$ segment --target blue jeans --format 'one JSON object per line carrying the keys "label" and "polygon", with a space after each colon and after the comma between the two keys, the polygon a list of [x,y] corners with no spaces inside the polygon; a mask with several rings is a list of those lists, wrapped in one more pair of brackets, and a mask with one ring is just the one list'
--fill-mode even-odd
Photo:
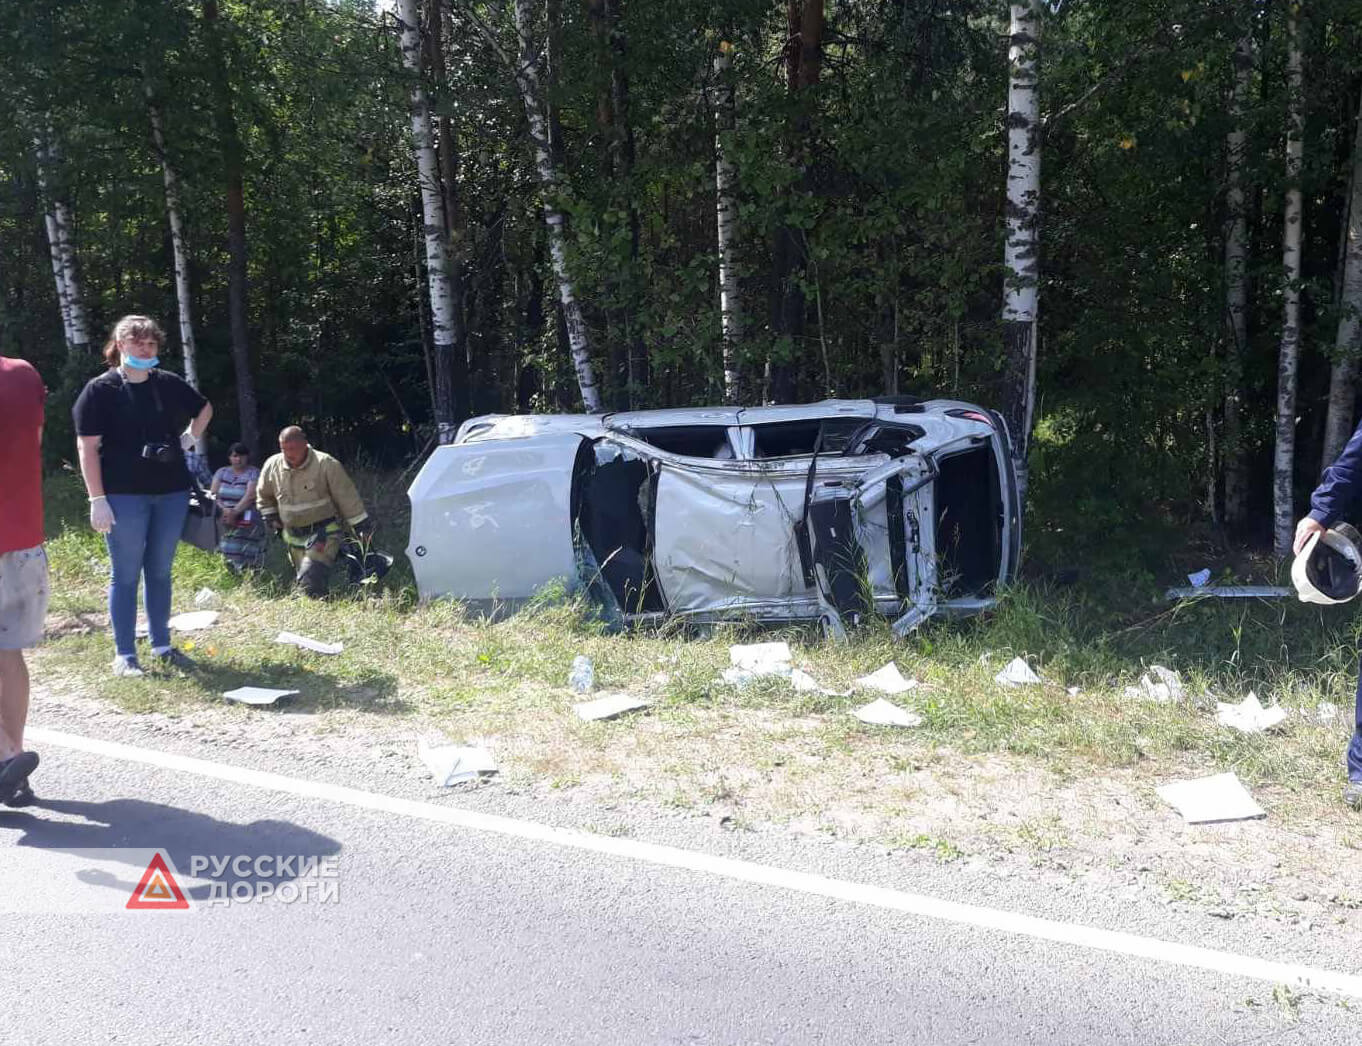
{"label": "blue jeans", "polygon": [[169,622],[172,594],[172,564],[188,510],[188,490],[164,494],[109,494],[107,500],[116,521],[106,540],[112,567],[108,604],[114,632],[116,654],[134,657],[138,578],[145,577],[144,598],[152,649],[170,647]]}

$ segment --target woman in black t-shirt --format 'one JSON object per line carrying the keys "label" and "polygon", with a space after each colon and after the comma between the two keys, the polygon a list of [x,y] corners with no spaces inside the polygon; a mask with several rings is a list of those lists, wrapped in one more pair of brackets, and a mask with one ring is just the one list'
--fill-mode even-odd
{"label": "woman in black t-shirt", "polygon": [[87,383],[73,409],[81,471],[89,494],[91,525],[105,536],[112,566],[108,605],[115,639],[114,675],[142,675],[135,644],[138,577],[145,578],[144,596],[152,653],[162,663],[186,670],[194,663],[170,644],[171,568],[187,513],[190,481],[183,454],[202,436],[212,417],[212,405],[181,377],[156,369],[164,334],[153,319],[130,314],[117,322],[103,352],[110,370]]}

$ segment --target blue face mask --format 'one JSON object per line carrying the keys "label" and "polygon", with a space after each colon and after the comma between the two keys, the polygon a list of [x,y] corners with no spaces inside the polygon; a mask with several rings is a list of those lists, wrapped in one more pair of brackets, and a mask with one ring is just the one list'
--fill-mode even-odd
{"label": "blue face mask", "polygon": [[128,355],[123,357],[122,363],[126,366],[136,370],[149,370],[158,366],[159,360],[158,356],[154,356],[149,358],[142,358]]}

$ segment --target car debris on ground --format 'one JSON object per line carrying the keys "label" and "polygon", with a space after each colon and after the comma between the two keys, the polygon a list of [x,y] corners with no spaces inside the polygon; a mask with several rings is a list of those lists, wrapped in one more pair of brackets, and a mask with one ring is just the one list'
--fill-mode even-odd
{"label": "car debris on ground", "polygon": [[308,637],[285,631],[281,631],[273,641],[279,644],[290,645],[327,655],[339,655],[344,649],[343,642],[328,643]]}
{"label": "car debris on ground", "polygon": [[594,689],[595,683],[594,666],[590,658],[584,655],[576,655],[573,660],[569,671],[568,680],[569,688],[577,693],[589,693]]}
{"label": "car debris on ground", "polygon": [[1001,685],[1008,687],[1043,684],[1043,680],[1034,671],[1024,659],[1019,656],[1012,659],[995,677],[995,681]]}
{"label": "car debris on ground", "polygon": [[1196,572],[1187,575],[1188,581],[1191,586],[1195,588],[1201,588],[1207,585],[1211,579],[1212,573],[1209,568],[1205,568]]}
{"label": "car debris on ground", "polygon": [[1218,702],[1216,718],[1218,723],[1245,733],[1260,733],[1273,728],[1283,723],[1287,717],[1286,710],[1277,705],[1265,707],[1261,704],[1255,693],[1251,692],[1240,704]]}
{"label": "car debris on ground", "polygon": [[299,695],[299,691],[295,689],[279,689],[251,686],[244,686],[222,693],[224,697],[236,702],[253,705],[272,705],[284,698]]}
{"label": "car debris on ground", "polygon": [[497,773],[498,769],[495,762],[487,751],[481,748],[448,744],[431,744],[423,737],[418,742],[418,755],[423,764],[429,769],[436,783],[442,787],[448,787]]}
{"label": "car debris on ground", "polygon": [[1281,586],[1259,585],[1217,585],[1215,586],[1181,586],[1168,588],[1165,593],[1165,598],[1169,601],[1184,599],[1215,598],[1251,598],[1274,599],[1285,598],[1296,594],[1292,588]]}
{"label": "car debris on ground", "polygon": [[1149,671],[1142,676],[1138,687],[1130,686],[1125,688],[1124,695],[1130,698],[1141,698],[1160,703],[1182,703],[1186,697],[1186,691],[1179,673],[1160,665],[1151,665]]}
{"label": "car debris on ground", "polygon": [[612,719],[626,713],[651,707],[649,702],[627,693],[603,695],[595,700],[574,704],[574,710],[580,718],[586,721],[596,721]]}
{"label": "car debris on ground", "polygon": [[874,672],[856,679],[855,685],[862,688],[873,689],[892,695],[904,693],[916,688],[919,684],[917,680],[905,678],[895,662],[891,661]]}
{"label": "car debris on ground", "polygon": [[1262,818],[1266,815],[1239,781],[1236,775],[1230,772],[1197,779],[1170,783],[1156,789],[1157,794],[1176,809],[1188,824],[1204,824]]}
{"label": "car debris on ground", "polygon": [[212,608],[219,605],[220,599],[217,593],[212,589],[208,587],[203,587],[195,594],[194,601],[195,606],[202,608]]}
{"label": "car debris on ground", "polygon": [[855,710],[852,715],[866,724],[911,728],[921,725],[923,721],[922,717],[912,712],[903,709],[883,698],[878,699]]}

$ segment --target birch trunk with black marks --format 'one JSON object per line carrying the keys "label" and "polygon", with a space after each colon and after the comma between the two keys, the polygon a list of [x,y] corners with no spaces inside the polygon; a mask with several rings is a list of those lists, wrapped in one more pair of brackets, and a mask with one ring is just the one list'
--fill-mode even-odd
{"label": "birch trunk with black marks", "polygon": [[1247,339],[1247,230],[1244,176],[1247,137],[1244,125],[1244,108],[1249,92],[1253,60],[1253,39],[1247,34],[1239,41],[1234,53],[1234,82],[1230,102],[1231,129],[1227,136],[1226,213],[1224,258],[1226,344],[1223,371],[1223,453],[1225,522],[1232,527],[1242,526],[1246,520],[1248,481],[1242,434],[1242,361]]}
{"label": "birch trunk with black marks", "polygon": [[1004,289],[1002,316],[1005,376],[1004,402],[1019,484],[1019,495],[1024,497],[1027,479],[1027,457],[1034,414],[1038,312],[1040,177],[1041,150],[1038,96],[1040,12],[1038,0],[1012,2],[1009,34],[1008,155]]}
{"label": "birch trunk with black marks", "polygon": [[41,138],[36,142],[38,185],[41,194],[48,199],[50,209],[44,215],[52,256],[52,265],[69,353],[79,355],[89,351],[91,342],[74,242],[73,223],[70,207],[65,198],[59,170],[60,156],[55,143],[55,137],[50,131],[46,139]]}
{"label": "birch trunk with black marks", "polygon": [[259,414],[251,361],[247,307],[248,285],[248,264],[244,196],[244,148],[236,125],[234,100],[221,40],[217,0],[202,0],[201,7],[210,58],[210,70],[219,143],[222,153],[228,235],[228,296],[229,322],[241,439],[254,453],[259,450]]}
{"label": "birch trunk with black marks", "polygon": [[422,225],[432,332],[435,417],[437,442],[442,445],[452,443],[457,431],[454,383],[456,341],[458,332],[457,308],[448,247],[449,224],[445,204],[445,194],[434,137],[430,101],[423,78],[422,61],[423,48],[417,0],[396,0],[395,15],[399,25],[401,58],[410,78],[410,122],[413,152],[417,167],[422,209]]}
{"label": "birch trunk with black marks", "polygon": [[1273,486],[1274,498],[1273,519],[1274,553],[1281,560],[1290,555],[1293,536],[1294,512],[1293,496],[1297,387],[1300,334],[1302,203],[1300,180],[1303,155],[1303,94],[1302,59],[1296,6],[1288,7],[1288,50],[1286,156],[1286,191],[1283,238],[1284,312],[1278,371],[1278,391]]}
{"label": "birch trunk with black marks", "polygon": [[1336,334],[1321,469],[1331,464],[1341,452],[1352,432],[1359,353],[1362,348],[1362,101],[1360,101],[1353,147],[1351,188],[1346,219],[1346,238],[1340,301],[1340,314]]}
{"label": "birch trunk with black marks", "polygon": [[728,153],[727,138],[731,138],[736,126],[734,86],[731,75],[730,43],[723,42],[714,60],[715,88],[714,116],[716,129],[715,152],[716,213],[722,341],[722,353],[725,403],[736,404],[740,396],[739,349],[742,337],[743,317],[739,281],[735,257],[738,213],[736,172]]}
{"label": "birch trunk with black marks", "polygon": [[525,109],[543,200],[543,212],[548,234],[549,248],[573,364],[584,409],[593,414],[602,410],[599,391],[590,357],[590,348],[586,325],[568,269],[566,251],[565,218],[557,203],[561,179],[552,156],[546,106],[541,87],[541,55],[534,39],[533,27],[534,17],[531,0],[513,0],[514,21],[519,41],[519,56],[514,65],[515,80]]}
{"label": "birch trunk with black marks", "polygon": [[188,253],[180,204],[179,178],[168,154],[161,111],[150,84],[144,83],[148,114],[154,148],[162,166],[167,218],[170,231],[179,327],[182,345],[186,381],[195,388],[199,388]]}

